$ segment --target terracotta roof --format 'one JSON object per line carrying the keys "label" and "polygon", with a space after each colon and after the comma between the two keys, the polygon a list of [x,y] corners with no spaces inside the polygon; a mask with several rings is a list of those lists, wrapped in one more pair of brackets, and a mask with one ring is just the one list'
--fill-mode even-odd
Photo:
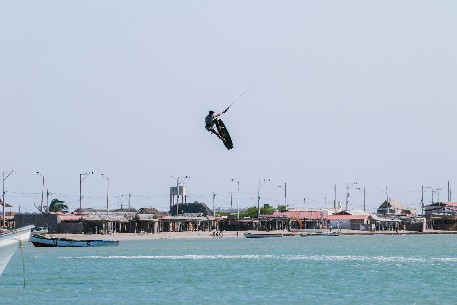
{"label": "terracotta roof", "polygon": [[369,218],[371,216],[367,215],[330,215],[323,217],[328,220],[364,220]]}
{"label": "terracotta roof", "polygon": [[261,216],[280,217],[292,218],[307,219],[319,219],[323,217],[323,213],[320,211],[287,211],[283,212],[277,211],[273,211],[275,212],[271,215],[263,215]]}
{"label": "terracotta roof", "polygon": [[82,217],[78,215],[66,214],[68,215],[58,215],[58,218],[62,221],[77,221],[82,219]]}

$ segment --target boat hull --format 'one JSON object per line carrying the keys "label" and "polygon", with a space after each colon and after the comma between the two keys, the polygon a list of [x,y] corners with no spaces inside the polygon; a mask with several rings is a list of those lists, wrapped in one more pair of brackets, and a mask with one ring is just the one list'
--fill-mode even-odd
{"label": "boat hull", "polygon": [[21,242],[27,242],[30,238],[32,226],[29,226],[17,229],[16,229],[0,235],[0,275],[1,275],[11,259]]}
{"label": "boat hull", "polygon": [[97,247],[118,246],[120,241],[112,240],[76,240],[60,238],[48,238],[43,236],[37,235],[33,235],[30,240],[35,247]]}
{"label": "boat hull", "polygon": [[247,238],[268,238],[277,237],[281,237],[284,235],[280,234],[272,234],[264,233],[266,234],[258,233],[244,233],[244,236]]}
{"label": "boat hull", "polygon": [[338,233],[332,232],[326,233],[321,232],[317,233],[301,233],[300,235],[301,237],[318,236],[340,236],[340,234]]}

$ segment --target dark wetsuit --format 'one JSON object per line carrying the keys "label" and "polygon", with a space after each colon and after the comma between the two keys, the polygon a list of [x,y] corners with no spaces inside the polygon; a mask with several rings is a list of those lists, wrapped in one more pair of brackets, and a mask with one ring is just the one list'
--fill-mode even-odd
{"label": "dark wetsuit", "polygon": [[205,119],[205,127],[208,131],[213,130],[214,122],[214,118],[215,120],[214,114],[208,114]]}
{"label": "dark wetsuit", "polygon": [[214,134],[220,138],[221,140],[225,140],[223,138],[213,127],[214,126],[216,117],[217,117],[221,114],[208,114],[205,118],[205,128],[210,132]]}

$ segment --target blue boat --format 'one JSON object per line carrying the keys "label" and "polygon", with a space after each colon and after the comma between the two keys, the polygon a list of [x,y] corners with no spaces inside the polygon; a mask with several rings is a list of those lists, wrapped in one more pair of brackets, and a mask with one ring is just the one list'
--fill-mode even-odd
{"label": "blue boat", "polygon": [[119,246],[119,240],[78,240],[63,238],[51,238],[40,235],[32,235],[30,240],[35,247],[94,247],[115,246]]}

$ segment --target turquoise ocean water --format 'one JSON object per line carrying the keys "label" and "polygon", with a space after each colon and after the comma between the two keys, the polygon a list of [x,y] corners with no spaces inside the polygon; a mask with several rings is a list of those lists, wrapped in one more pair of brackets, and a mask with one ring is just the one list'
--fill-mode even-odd
{"label": "turquoise ocean water", "polygon": [[27,304],[33,305],[46,304],[457,304],[457,235],[443,235],[403,236],[386,236],[294,237],[266,239],[225,238],[219,240],[201,239],[122,241],[118,248],[38,248],[28,245],[24,250],[26,264],[27,286],[23,288],[21,256],[18,250],[0,280],[0,305]]}

